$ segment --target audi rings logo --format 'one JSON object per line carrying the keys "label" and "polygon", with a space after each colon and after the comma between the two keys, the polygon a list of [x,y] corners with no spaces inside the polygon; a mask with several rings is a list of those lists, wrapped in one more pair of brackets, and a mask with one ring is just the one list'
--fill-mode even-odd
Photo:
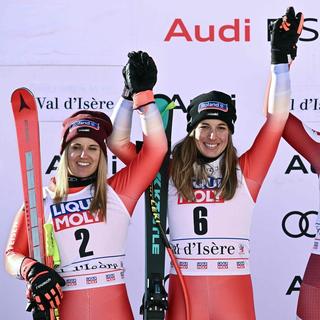
{"label": "audi rings logo", "polygon": [[291,211],[285,215],[282,221],[282,228],[285,234],[290,237],[293,238],[298,238],[304,236],[311,238],[313,238],[317,235],[315,233],[311,233],[310,229],[314,226],[314,223],[310,223],[310,220],[312,215],[317,216],[318,213],[315,211],[308,211],[304,213],[297,211]]}

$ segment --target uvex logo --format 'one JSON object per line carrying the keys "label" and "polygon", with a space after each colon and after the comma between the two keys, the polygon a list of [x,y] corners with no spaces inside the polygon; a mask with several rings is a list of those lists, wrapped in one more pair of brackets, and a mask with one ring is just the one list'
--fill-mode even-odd
{"label": "uvex logo", "polygon": [[163,40],[168,42],[175,38],[180,38],[186,41],[211,42],[219,40],[225,42],[238,42],[242,41],[249,42],[250,40],[250,19],[248,18],[242,19],[236,18],[226,24],[220,25],[215,25],[211,24],[206,26],[197,24],[192,26],[186,25],[184,21],[180,18],[176,18],[171,25],[168,32]]}

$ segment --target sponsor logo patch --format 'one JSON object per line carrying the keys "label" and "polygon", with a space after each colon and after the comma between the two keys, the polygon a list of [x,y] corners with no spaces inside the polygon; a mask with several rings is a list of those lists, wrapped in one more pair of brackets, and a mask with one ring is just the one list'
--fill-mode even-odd
{"label": "sponsor logo patch", "polygon": [[93,277],[86,277],[86,284],[96,284],[97,282],[97,277],[95,276],[91,276]]}
{"label": "sponsor logo patch", "polygon": [[206,262],[197,262],[197,269],[207,269],[208,267],[208,263]]}
{"label": "sponsor logo patch", "polygon": [[[205,101],[207,102],[203,102],[198,105],[198,111],[199,113],[203,111],[212,110],[218,110],[224,112],[228,112],[228,104],[217,101]],[[212,114],[215,115],[217,114]]]}
{"label": "sponsor logo patch", "polygon": [[179,205],[191,203],[223,203],[225,199],[214,190],[212,189],[202,189],[204,190],[198,189],[200,190],[194,190],[194,201],[190,201],[179,195],[177,202]]}
{"label": "sponsor logo patch", "polygon": [[77,286],[77,280],[73,278],[69,279],[66,279],[66,285],[67,287],[72,286]]}
{"label": "sponsor logo patch", "polygon": [[52,218],[53,225],[56,232],[62,230],[87,224],[96,223],[100,222],[100,215],[92,215],[89,210],[91,201],[91,199],[82,199],[74,201],[65,202],[54,204],[50,206],[50,211]]}
{"label": "sponsor logo patch", "polygon": [[227,269],[229,268],[228,263],[227,261],[218,261],[217,264],[217,268],[220,269]]}
{"label": "sponsor logo patch", "polygon": [[100,124],[91,120],[80,120],[73,122],[70,126],[69,132],[75,129],[80,128],[86,127],[87,128],[91,128],[95,130],[99,130],[100,126],[98,125]]}
{"label": "sponsor logo patch", "polygon": [[237,261],[236,264],[238,269],[244,269],[245,267],[245,262],[243,261]]}
{"label": "sponsor logo patch", "polygon": [[108,281],[114,281],[115,279],[115,274],[113,273],[109,274],[106,274],[106,281],[110,282]]}
{"label": "sponsor logo patch", "polygon": [[188,269],[188,262],[184,262],[182,261],[180,262],[179,263],[179,267],[182,269]]}

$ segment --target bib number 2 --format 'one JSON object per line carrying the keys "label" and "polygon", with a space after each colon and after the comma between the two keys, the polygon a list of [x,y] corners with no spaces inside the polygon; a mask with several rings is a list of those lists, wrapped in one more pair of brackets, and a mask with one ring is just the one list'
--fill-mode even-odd
{"label": "bib number 2", "polygon": [[93,251],[87,251],[87,246],[89,241],[90,235],[89,231],[88,230],[83,228],[84,229],[79,229],[75,231],[74,235],[76,240],[82,240],[82,241],[79,248],[79,253],[80,257],[85,257],[90,256],[94,254]]}

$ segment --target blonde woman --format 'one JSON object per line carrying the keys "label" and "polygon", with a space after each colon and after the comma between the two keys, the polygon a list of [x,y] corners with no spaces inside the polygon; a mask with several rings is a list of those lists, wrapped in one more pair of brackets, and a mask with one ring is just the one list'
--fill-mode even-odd
{"label": "blonde woman", "polygon": [[38,309],[47,313],[50,309],[59,307],[60,320],[80,319],[84,320],[133,319],[125,284],[124,261],[128,226],[135,206],[140,196],[153,179],[160,166],[167,149],[167,144],[160,115],[154,103],[152,89],[156,81],[157,70],[152,58],[142,63],[145,71],[137,70],[137,64],[129,59],[126,69],[135,85],[134,91],[126,91],[116,107],[114,116],[116,120],[120,109],[130,116],[133,108],[139,108],[144,139],[143,146],[138,157],[117,173],[107,179],[107,140],[112,134],[113,126],[108,116],[103,113],[94,111],[83,111],[73,114],[63,122],[61,150],[61,159],[56,177],[45,190],[44,208],[46,222],[52,223],[57,244],[60,252],[61,264],[55,270],[29,258],[26,228],[23,209],[17,213],[10,236],[6,252],[6,267],[9,273],[26,281],[28,285],[28,296]]}

